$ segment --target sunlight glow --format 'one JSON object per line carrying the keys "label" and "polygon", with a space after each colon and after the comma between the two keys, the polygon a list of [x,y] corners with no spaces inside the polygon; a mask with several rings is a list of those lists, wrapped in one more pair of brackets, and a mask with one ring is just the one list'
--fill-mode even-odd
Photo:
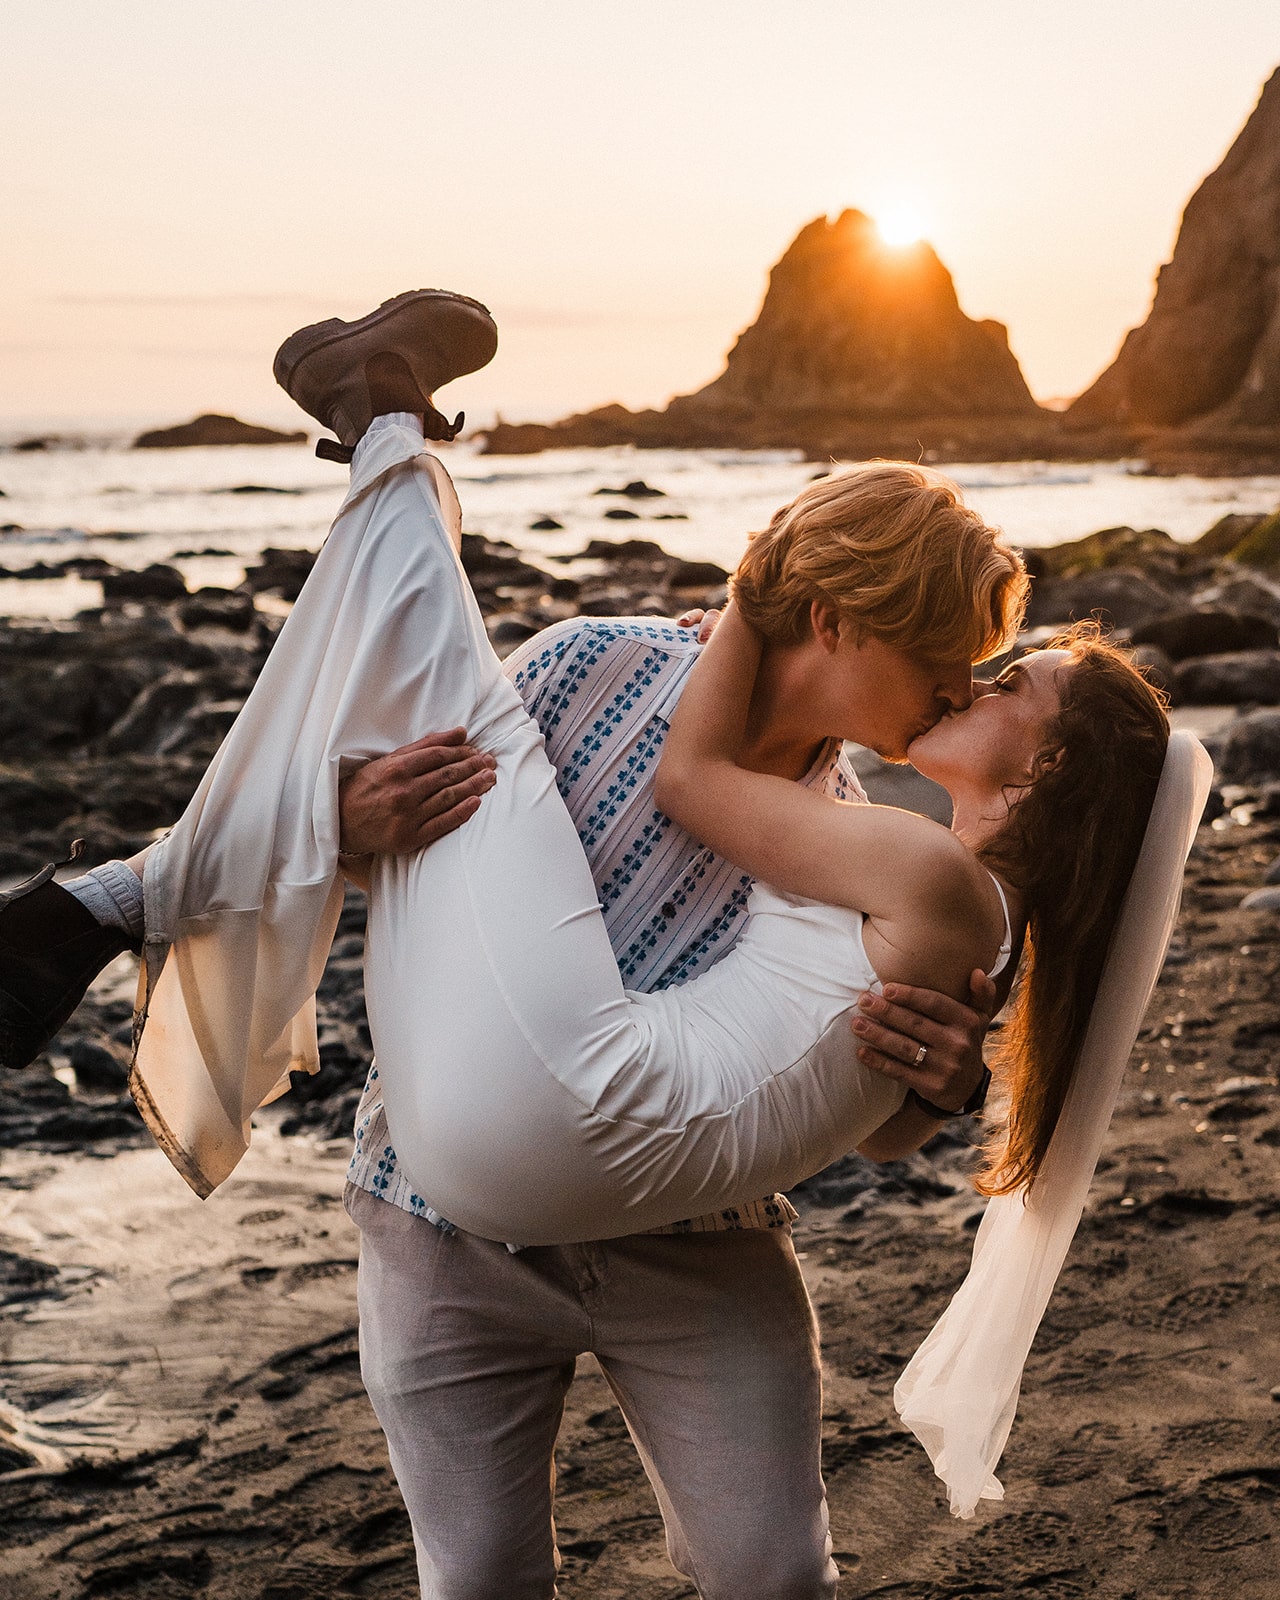
{"label": "sunlight glow", "polygon": [[879,209],[876,215],[876,227],[883,241],[891,247],[898,248],[913,244],[922,239],[926,230],[926,223],[920,212],[907,201],[891,203]]}

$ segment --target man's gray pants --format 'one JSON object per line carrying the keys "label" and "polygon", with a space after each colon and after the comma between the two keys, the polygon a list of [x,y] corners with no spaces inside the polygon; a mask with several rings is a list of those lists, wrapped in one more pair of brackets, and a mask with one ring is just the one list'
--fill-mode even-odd
{"label": "man's gray pants", "polygon": [[819,1457],[821,1390],[816,1326],[787,1229],[631,1237],[600,1243],[529,1248],[518,1253],[461,1231],[450,1234],[361,1190],[348,1186],[347,1206],[361,1233],[359,1295],[361,1368],[412,1523],[424,1600],[552,1600],[557,1562],[553,1522],[554,1445],[578,1354],[594,1353],[618,1402],[663,1511],[671,1560],[707,1600],[832,1600],[837,1585]]}

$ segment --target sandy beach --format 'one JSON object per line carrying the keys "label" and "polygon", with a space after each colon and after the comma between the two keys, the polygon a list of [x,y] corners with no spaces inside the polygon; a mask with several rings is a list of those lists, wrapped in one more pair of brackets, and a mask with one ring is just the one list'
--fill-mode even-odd
{"label": "sandy beach", "polygon": [[[1277,943],[1274,913],[1238,909],[1280,848],[1273,818],[1200,830],[1173,952],[1138,1043],[1083,1226],[1036,1343],[1003,1473],[1009,1496],[964,1524],[950,1518],[926,1458],[893,1414],[892,1382],[964,1273],[980,1202],[963,1181],[966,1147],[953,1137],[907,1163],[874,1169],[852,1158],[808,1185],[796,1238],[822,1326],[826,1373],[824,1458],[843,1593],[908,1600],[1096,1596],[1100,1600],[1182,1600],[1230,1593],[1239,1600],[1273,1600],[1280,1521],[1280,1277],[1274,1245],[1280,1202],[1280,1097],[1275,1074]],[[99,1595],[307,1600],[316,1594],[416,1595],[410,1535],[379,1431],[359,1382],[355,1306],[356,1235],[341,1206],[345,1144],[280,1135],[284,1110],[269,1112],[245,1165],[207,1204],[195,1200],[154,1150],[101,1143],[79,1153],[7,1148],[0,1165],[0,1362],[6,1384],[0,1418],[0,1591],[16,1600],[70,1600]],[[695,1594],[666,1563],[660,1517],[603,1378],[589,1357],[581,1363],[557,1454],[563,1594],[571,1600],[675,1600]],[[90,1003],[118,1007],[127,978],[123,959]]]}

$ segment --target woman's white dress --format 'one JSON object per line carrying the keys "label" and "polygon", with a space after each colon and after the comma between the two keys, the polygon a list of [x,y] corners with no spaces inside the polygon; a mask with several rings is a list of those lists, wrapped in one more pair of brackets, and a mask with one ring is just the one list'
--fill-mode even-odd
{"label": "woman's white dress", "polygon": [[244,710],[183,819],[148,861],[146,891],[151,991],[134,1074],[138,1103],[189,1181],[206,1193],[230,1171],[248,1143],[248,1119],[291,1069],[315,1059],[312,998],[340,904],[336,788],[343,762],[391,749],[431,729],[459,725],[498,761],[497,783],[469,824],[419,855],[378,858],[369,895],[365,995],[391,1137],[418,1194],[457,1225],[486,1237],[532,1244],[629,1234],[793,1185],[858,1144],[901,1105],[902,1087],[859,1066],[847,1014],[876,976],[862,946],[860,914],[755,889],[748,924],[735,949],[707,974],[677,989],[643,995],[624,992],[577,833],[559,796],[539,731],[499,668],[456,551],[459,521],[450,483],[413,428],[379,418],[358,449],[350,496]]}

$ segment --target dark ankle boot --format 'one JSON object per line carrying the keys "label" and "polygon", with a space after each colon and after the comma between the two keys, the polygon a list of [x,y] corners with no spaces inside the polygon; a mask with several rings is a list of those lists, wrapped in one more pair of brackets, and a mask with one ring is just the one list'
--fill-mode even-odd
{"label": "dark ankle boot", "polygon": [[[274,360],[275,379],[303,410],[337,434],[339,443],[322,439],[316,451],[327,459],[346,460],[379,409],[426,412],[428,438],[451,439],[463,419],[450,423],[430,401],[435,392],[449,382],[484,366],[497,350],[497,330],[489,311],[479,302],[448,290],[413,290],[389,300],[365,316],[350,322],[335,318],[300,329],[282,344]],[[371,400],[366,370],[369,361],[396,356],[411,376],[405,393],[380,394],[378,407]]]}
{"label": "dark ankle boot", "polygon": [[15,1069],[26,1066],[42,1051],[78,1006],[93,978],[119,953],[140,948],[121,929],[101,925],[73,895],[52,881],[54,866],[48,866],[27,882],[0,895],[0,1067]]}

